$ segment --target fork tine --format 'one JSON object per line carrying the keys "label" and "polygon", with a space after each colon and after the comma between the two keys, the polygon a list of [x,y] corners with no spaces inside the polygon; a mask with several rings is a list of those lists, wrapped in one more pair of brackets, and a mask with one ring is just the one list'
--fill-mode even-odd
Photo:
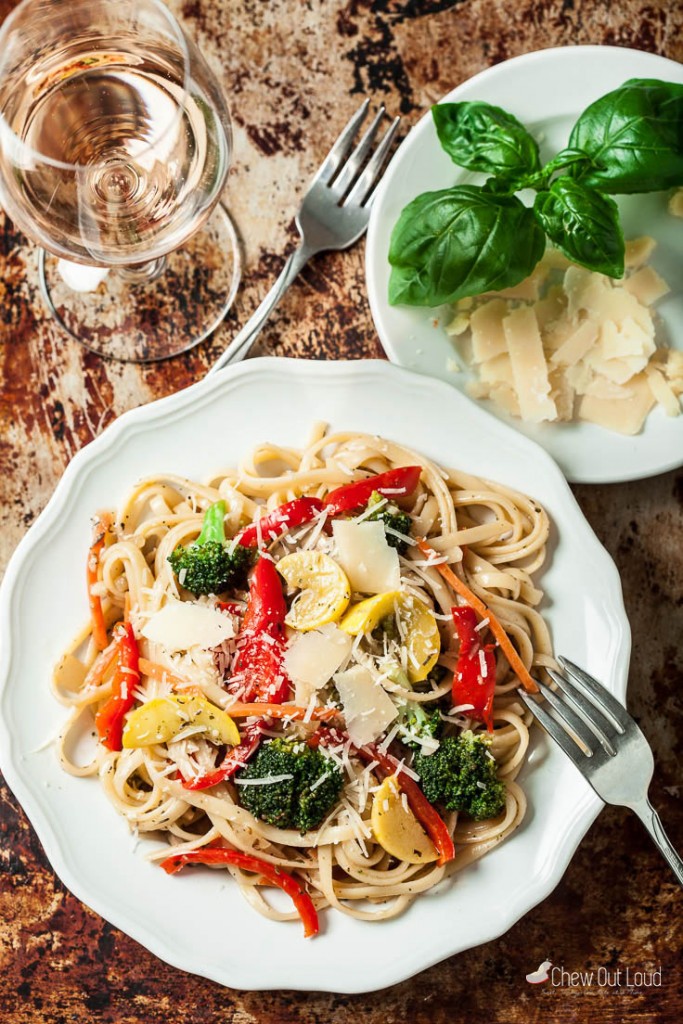
{"label": "fork tine", "polygon": [[358,172],[366,159],[374,142],[379,126],[385,115],[385,105],[381,105],[352,153],[341,168],[332,185],[333,192],[341,199],[354,181]]}
{"label": "fork tine", "polygon": [[574,741],[540,703],[535,700],[525,691],[518,689],[517,693],[532,713],[572,761],[579,770],[583,771],[587,760],[586,756],[580,748]]}
{"label": "fork tine", "polygon": [[370,102],[367,97],[360,107],[350,119],[336,140],[314,177],[312,183],[320,183],[326,184],[333,178],[350,149],[361,125],[367,114]]}
{"label": "fork tine", "polygon": [[630,723],[631,719],[626,710],[612,694],[608,691],[593,677],[563,656],[558,656],[558,660],[570,678],[585,695],[612,723],[618,733],[623,734]]}
{"label": "fork tine", "polygon": [[571,733],[576,742],[581,744],[586,748],[585,752],[588,756],[592,756],[594,752],[595,736],[573,709],[560,698],[556,693],[543,683],[538,682],[539,690]]}
{"label": "fork tine", "polygon": [[374,192],[365,203],[365,198],[377,182],[390,149],[392,145],[400,123],[401,118],[396,116],[366,167],[346,199],[343,205],[352,204],[364,204],[367,209],[374,199]]}
{"label": "fork tine", "polygon": [[[567,679],[551,668],[547,668],[547,671],[570,706],[588,727],[608,754],[614,756],[616,751],[609,737],[600,723],[608,722],[611,726],[611,720],[605,718],[602,712],[586,699],[576,687]],[[548,688],[542,687],[543,693]]]}

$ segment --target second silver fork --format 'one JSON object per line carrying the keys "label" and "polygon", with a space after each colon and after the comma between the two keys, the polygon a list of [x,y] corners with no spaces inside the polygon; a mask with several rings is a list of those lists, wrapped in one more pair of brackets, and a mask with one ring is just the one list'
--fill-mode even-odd
{"label": "second silver fork", "polygon": [[381,107],[352,152],[351,148],[368,111],[369,103],[367,98],[343,130],[312,180],[296,216],[296,224],[301,239],[299,245],[289,257],[279,277],[255,312],[208,371],[212,373],[245,357],[271,314],[287,289],[310,259],[321,251],[346,249],[364,234],[368,224],[372,197],[397,132],[400,118],[395,117],[379,144],[373,149],[386,110]]}
{"label": "second silver fork", "polygon": [[649,801],[648,791],[654,770],[653,756],[646,738],[634,720],[614,696],[593,677],[566,658],[558,657],[566,675],[547,669],[558,688],[556,692],[542,683],[537,682],[541,694],[554,713],[528,693],[518,689],[518,694],[533,714],[572,761],[605,803],[628,807],[640,817],[660,851],[683,887],[683,862],[666,834],[658,814]]}

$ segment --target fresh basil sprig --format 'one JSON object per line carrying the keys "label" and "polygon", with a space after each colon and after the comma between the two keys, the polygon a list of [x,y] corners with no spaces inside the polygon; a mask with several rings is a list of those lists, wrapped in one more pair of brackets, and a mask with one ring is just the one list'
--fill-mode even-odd
{"label": "fresh basil sprig", "polygon": [[[457,165],[490,175],[484,185],[463,185],[419,196],[404,208],[392,234],[389,255],[391,267],[389,299],[392,304],[432,306],[515,285],[529,275],[544,252],[545,235],[575,263],[616,278],[624,273],[624,241],[616,205],[610,194],[655,191],[683,185],[683,84],[634,79],[594,102],[578,118],[565,148],[542,168],[536,142],[518,120],[500,108],[481,102],[440,104],[431,109],[441,145]],[[527,209],[513,193],[529,187],[537,192],[533,207]]]}

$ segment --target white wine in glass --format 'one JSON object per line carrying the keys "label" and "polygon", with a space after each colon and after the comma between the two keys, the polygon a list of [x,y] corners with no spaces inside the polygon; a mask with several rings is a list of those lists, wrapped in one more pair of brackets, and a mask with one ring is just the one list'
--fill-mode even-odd
{"label": "white wine in glass", "polygon": [[239,278],[239,251],[232,222],[219,202],[231,156],[230,119],[221,90],[204,59],[160,0],[24,0],[0,28],[0,200],[17,226],[42,247],[39,263],[42,289],[53,313],[68,333],[104,356],[141,362],[165,358],[195,345],[217,327],[232,301]]}

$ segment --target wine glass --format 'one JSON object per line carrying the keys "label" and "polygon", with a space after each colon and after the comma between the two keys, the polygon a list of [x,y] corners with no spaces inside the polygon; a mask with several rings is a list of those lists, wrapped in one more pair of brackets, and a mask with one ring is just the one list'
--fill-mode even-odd
{"label": "wine glass", "polygon": [[233,300],[240,274],[239,248],[231,219],[219,201],[231,157],[230,117],[221,89],[201,54],[160,0],[24,0],[0,27],[0,201],[16,225],[39,244],[40,287],[55,318],[69,334],[100,355],[135,362],[163,359],[195,346],[220,323]]}

